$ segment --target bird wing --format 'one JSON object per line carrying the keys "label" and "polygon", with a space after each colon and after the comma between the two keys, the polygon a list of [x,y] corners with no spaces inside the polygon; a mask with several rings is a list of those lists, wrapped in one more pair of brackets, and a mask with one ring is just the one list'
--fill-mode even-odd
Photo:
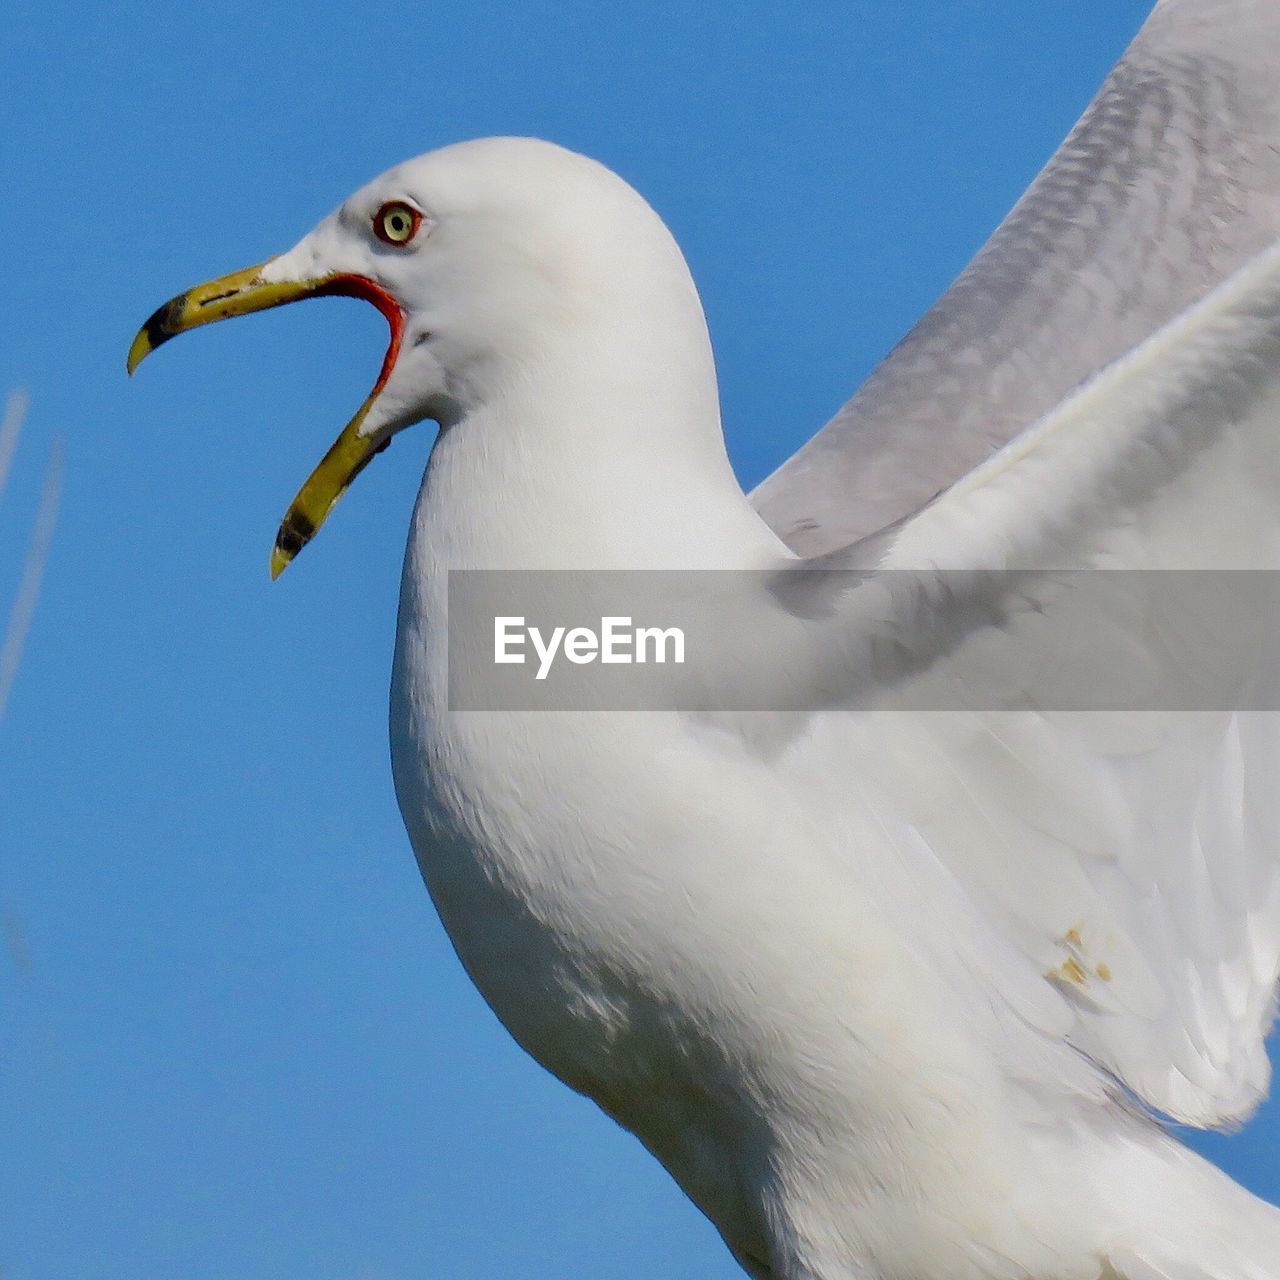
{"label": "bird wing", "polygon": [[1086,378],[1119,357],[1214,287],[1280,235],[1280,101],[1274,69],[1280,64],[1280,7],[1271,0],[1162,0],[1072,133],[975,260],[826,427],[753,492],[752,500],[768,523],[801,555],[821,554],[898,520],[962,476],[1054,405]]}
{"label": "bird wing", "polygon": [[[833,641],[822,653],[847,674],[836,701],[869,709],[876,735],[832,767],[831,751],[849,751],[849,732],[867,733],[867,717],[818,714],[796,738],[800,770],[840,774],[871,809],[903,859],[927,850],[1028,971],[986,974],[992,991],[1039,974],[1071,1007],[1071,1040],[1153,1107],[1191,1125],[1217,1125],[1245,1116],[1265,1093],[1270,1075],[1265,1048],[1280,967],[1280,804],[1280,675],[1280,451],[1280,248],[1277,244],[899,527],[874,571],[845,572],[834,617],[813,624]],[[838,557],[801,562],[800,591],[828,592]],[[821,620],[823,612],[791,597],[792,614]],[[856,546],[848,563],[866,563]]]}

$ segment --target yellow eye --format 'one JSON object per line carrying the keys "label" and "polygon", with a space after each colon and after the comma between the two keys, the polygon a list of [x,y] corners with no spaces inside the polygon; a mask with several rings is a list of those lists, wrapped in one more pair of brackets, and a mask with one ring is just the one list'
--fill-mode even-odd
{"label": "yellow eye", "polygon": [[404,202],[395,201],[384,204],[376,213],[373,220],[373,228],[377,236],[386,243],[396,246],[406,245],[416,235],[422,220],[422,215],[416,209]]}

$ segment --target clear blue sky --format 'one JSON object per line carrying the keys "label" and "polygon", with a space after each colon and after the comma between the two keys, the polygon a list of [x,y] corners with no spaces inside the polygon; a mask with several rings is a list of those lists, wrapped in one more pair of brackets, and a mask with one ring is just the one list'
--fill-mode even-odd
{"label": "clear blue sky", "polygon": [[[407,432],[354,489],[312,549],[273,587],[266,563],[278,516],[377,371],[386,328],[373,311],[338,300],[241,321],[175,343],[127,384],[123,356],[136,325],[177,289],[284,249],[350,190],[393,162],[451,140],[490,133],[536,133],[599,156],[646,193],[682,241],[704,295],[719,356],[730,448],[745,484],[760,478],[822,423],[967,260],[1067,130],[1144,15],[1145,0],[861,0],[795,5],[748,0],[652,5],[523,2],[113,5],[7,0],[1,58],[3,164],[0,168],[0,387],[26,386],[34,402],[14,484],[33,489],[51,439],[66,437],[66,495],[40,610],[0,739],[0,1265],[5,1280],[407,1280],[726,1279],[738,1275],[713,1233],[635,1143],[521,1056],[468,985],[435,920],[394,807],[385,742],[386,691],[402,539],[432,430]],[[1213,1154],[1258,1191],[1280,1198],[1280,1109],[1272,1109],[1241,1138],[1212,1141]],[[0,614],[35,495],[13,492],[0,511]]]}

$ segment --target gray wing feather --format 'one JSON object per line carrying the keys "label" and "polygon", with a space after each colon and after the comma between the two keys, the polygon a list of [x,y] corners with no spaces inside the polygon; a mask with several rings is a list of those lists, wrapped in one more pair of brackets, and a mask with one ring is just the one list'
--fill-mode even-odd
{"label": "gray wing feather", "polygon": [[754,491],[752,499],[766,520],[800,555],[822,554],[879,530],[917,509],[1055,406],[1079,383],[1135,346],[1280,236],[1280,0],[1162,0],[1071,134],[969,267],[824,429]]}

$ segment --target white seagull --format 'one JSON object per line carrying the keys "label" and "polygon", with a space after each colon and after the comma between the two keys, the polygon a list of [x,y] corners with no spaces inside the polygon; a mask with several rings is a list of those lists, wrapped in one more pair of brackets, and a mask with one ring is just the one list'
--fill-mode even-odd
{"label": "white seagull", "polygon": [[[427,884],[466,970],[509,1031],[534,1058],[640,1138],[718,1229],[745,1272],[762,1280],[1280,1280],[1280,1215],[1177,1142],[1166,1122],[1225,1127],[1247,1118],[1265,1094],[1280,945],[1280,715],[1211,686],[1204,708],[1064,709],[1037,682],[1066,668],[1075,689],[1109,677],[1066,611],[1063,570],[1120,569],[1125,587],[1095,600],[1097,631],[1137,623],[1138,670],[1157,662],[1170,612],[1150,570],[1280,568],[1280,6],[1272,0],[1163,0],[1076,130],[974,263],[834,420],[752,496],[739,488],[724,451],[712,354],[698,296],[679,249],[654,211],[601,165],[542,141],[504,137],[458,144],[404,163],[353,195],[286,254],[175,297],[138,334],[129,368],[167,337],[206,322],[324,293],[366,296],[387,315],[393,340],[375,389],[296,498],[272,553],[277,574],[313,534],[353,475],[400,429],[427,418],[440,424],[408,538],[391,697],[396,794]],[[735,626],[722,628],[710,682],[795,695],[791,707],[734,715],[691,709],[457,710],[449,700],[451,570],[750,570]],[[900,570],[989,570],[932,584]],[[776,585],[796,568],[799,597]]]}

